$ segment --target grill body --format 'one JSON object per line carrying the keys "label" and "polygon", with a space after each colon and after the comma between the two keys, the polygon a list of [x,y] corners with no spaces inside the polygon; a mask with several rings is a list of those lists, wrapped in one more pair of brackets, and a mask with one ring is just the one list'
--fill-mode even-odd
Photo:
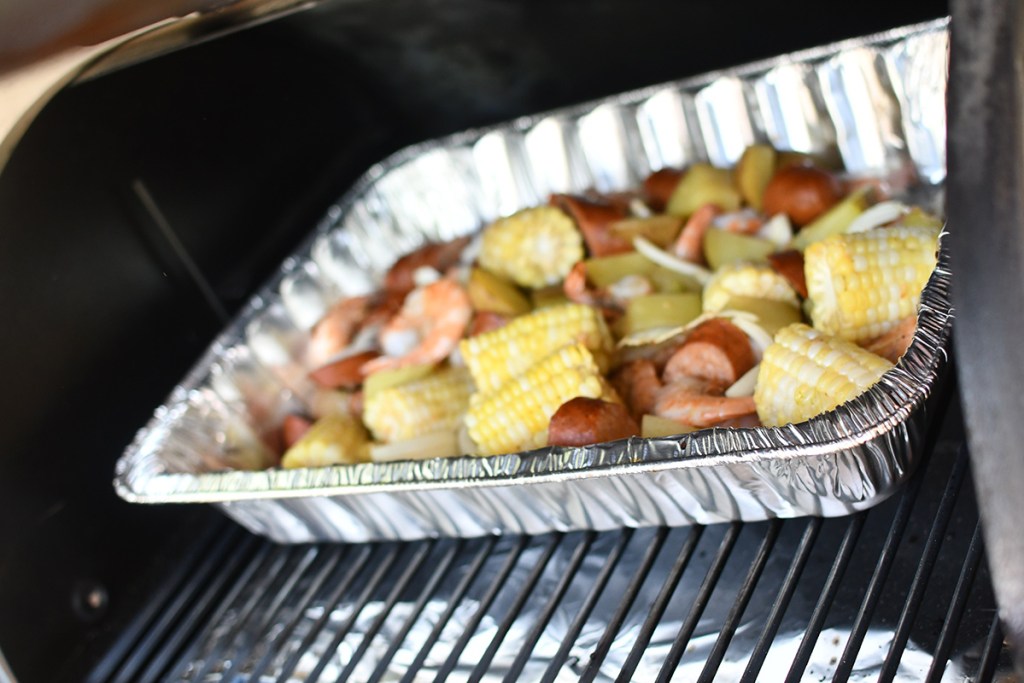
{"label": "grill body", "polygon": [[5,382],[0,427],[0,648],[18,681],[141,680],[483,680],[846,680],[863,675],[889,680],[992,680],[1008,667],[985,564],[955,384],[945,382],[928,406],[922,464],[908,485],[876,509],[836,519],[400,543],[280,546],[252,537],[208,507],[134,507],[117,499],[109,482],[119,453],[219,329],[300,240],[342,190],[376,161],[413,142],[635,88],[945,15],[945,3],[928,1],[821,7],[813,3],[620,1],[558,2],[331,2],[67,88],[35,120],[0,177],[0,303],[8,331],[0,337]]}

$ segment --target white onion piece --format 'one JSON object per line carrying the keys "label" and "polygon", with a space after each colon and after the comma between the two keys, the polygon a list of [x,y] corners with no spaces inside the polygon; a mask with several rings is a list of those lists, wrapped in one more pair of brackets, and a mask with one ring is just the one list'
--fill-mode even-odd
{"label": "white onion piece", "polygon": [[643,200],[637,197],[633,197],[630,201],[628,206],[630,214],[634,217],[643,218],[647,218],[655,215]]}
{"label": "white onion piece", "polygon": [[692,277],[703,286],[709,281],[712,275],[712,271],[693,263],[681,259],[661,249],[644,237],[634,237],[633,244],[636,250],[651,261],[665,268],[686,276]]}
{"label": "white onion piece", "polygon": [[850,224],[846,231],[848,233],[859,233],[883,226],[898,219],[910,209],[904,203],[896,201],[883,201],[867,209],[856,217]]}
{"label": "white onion piece", "polygon": [[441,279],[441,273],[431,266],[420,266],[413,271],[412,276],[413,283],[417,287],[424,287],[434,283]]}
{"label": "white onion piece", "polygon": [[386,462],[417,459],[422,460],[437,458],[455,457],[460,454],[457,437],[455,431],[445,430],[424,435],[405,440],[383,444],[371,444],[370,449],[370,457],[373,462]]}
{"label": "white onion piece", "polygon": [[757,235],[768,240],[780,248],[784,248],[788,246],[792,240],[794,235],[793,229],[790,221],[785,213],[778,213],[763,224]]}
{"label": "white onion piece", "polygon": [[725,391],[725,396],[730,398],[750,396],[754,395],[760,364],[755,364],[752,368],[745,373],[732,385]]}

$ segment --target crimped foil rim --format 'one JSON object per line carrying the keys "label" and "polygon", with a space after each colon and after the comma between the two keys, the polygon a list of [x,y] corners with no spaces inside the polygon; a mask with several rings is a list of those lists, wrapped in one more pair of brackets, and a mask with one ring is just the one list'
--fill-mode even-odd
{"label": "crimped foil rim", "polygon": [[866,443],[898,427],[924,402],[943,362],[952,325],[948,240],[942,240],[937,267],[923,293],[917,331],[908,353],[873,388],[853,401],[805,423],[768,428],[703,430],[677,439],[632,439],[578,448],[547,448],[521,454],[323,467],[314,469],[180,473],[161,472],[158,461],[159,437],[187,402],[190,393],[202,385],[215,361],[243,336],[245,326],[274,300],[283,279],[304,263],[317,239],[336,228],[352,206],[390,170],[433,150],[467,144],[497,130],[523,131],[546,118],[578,116],[604,104],[636,104],[666,89],[693,90],[722,78],[757,74],[783,64],[822,60],[854,47],[880,46],[916,35],[948,29],[947,18],[857,38],[677,81],[659,84],[590,102],[523,117],[509,123],[470,130],[403,148],[370,168],[332,208],[318,226],[222,332],[140,432],[117,463],[114,487],[121,497],[132,502],[218,502],[499,486],[648,473],[666,470],[789,459],[836,453]]}

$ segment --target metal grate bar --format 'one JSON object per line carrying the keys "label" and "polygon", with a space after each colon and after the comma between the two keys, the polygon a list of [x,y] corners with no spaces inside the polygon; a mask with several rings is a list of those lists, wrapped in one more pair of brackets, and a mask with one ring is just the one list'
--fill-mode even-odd
{"label": "metal grate bar", "polygon": [[631,678],[643,656],[644,652],[652,637],[692,557],[694,551],[704,531],[704,527],[693,527],[690,532],[666,578],[658,595],[652,605],[629,654],[623,664],[617,680],[622,681],[627,681]]}
{"label": "metal grate bar", "polygon": [[309,604],[315,597],[329,577],[335,572],[343,557],[345,557],[347,548],[344,547],[336,551],[331,552],[328,558],[314,576],[305,592],[299,599],[291,618],[267,646],[266,651],[252,669],[250,679],[258,681],[281,648],[281,643],[285,643],[301,621]]}
{"label": "metal grate bar", "polygon": [[597,535],[594,531],[587,531],[576,548],[561,578],[549,598],[544,608],[538,615],[529,633],[522,644],[519,652],[505,677],[505,681],[511,682],[518,680],[529,658],[558,605],[561,601],[590,549]]}
{"label": "metal grate bar", "polygon": [[873,614],[885,586],[889,571],[896,555],[904,532],[911,516],[911,512],[921,486],[923,470],[919,470],[912,478],[900,501],[889,532],[854,622],[850,635],[839,662],[833,681],[846,681],[851,673],[858,653],[869,626],[870,619]]}
{"label": "metal grate bar", "polygon": [[[185,674],[184,670],[198,653],[208,644],[207,635],[212,627],[219,623],[238,596],[250,581],[257,570],[266,559],[271,547],[264,544],[256,552],[252,558],[247,558],[245,567],[239,575],[233,578],[225,595],[220,595],[221,588],[233,574],[236,567],[247,554],[239,551],[231,553],[228,566],[222,567],[221,572],[200,600],[196,600],[196,606],[204,609],[215,599],[220,601],[216,611],[206,618],[206,628],[195,633],[190,642],[179,659],[179,664],[167,673],[165,680],[180,680]],[[248,538],[247,547],[255,543],[255,538]]]}
{"label": "metal grate bar", "polygon": [[799,646],[785,683],[798,683],[808,664],[826,618],[842,582],[843,577],[851,559],[866,519],[866,513],[859,513],[851,518],[836,556],[809,621],[808,626]]}
{"label": "metal grate bar", "polygon": [[984,646],[983,655],[979,666],[977,675],[975,679],[977,683],[984,683],[993,680],[1002,648],[1003,635],[999,616],[997,612],[993,617],[992,623]]}
{"label": "metal grate bar", "polygon": [[[290,568],[286,574],[287,578],[274,592],[269,604],[261,608],[262,617],[259,621],[255,631],[247,628],[242,634],[262,634],[267,632],[269,627],[275,620],[285,601],[301,578],[317,558],[320,552],[319,547],[311,546],[298,559],[294,567]],[[249,635],[234,647],[235,655],[231,657],[231,662],[227,669],[220,675],[223,680],[231,680],[235,670],[254,654],[254,648],[258,643],[247,642],[252,640],[253,635]]]}
{"label": "metal grate bar", "polygon": [[[907,525],[911,517],[913,508],[921,488],[926,465],[922,462],[905,488],[894,516],[876,567],[856,617],[849,637],[836,669],[834,681],[847,681],[852,671],[860,648],[881,595]],[[925,455],[925,459],[932,453],[950,400],[946,395],[939,403],[938,409],[929,426],[926,442],[922,451]]]}
{"label": "metal grate bar", "polygon": [[482,679],[505,637],[526,603],[554,553],[565,537],[563,533],[556,533],[552,538],[541,557],[540,557],[524,583],[520,588],[514,600],[496,631],[495,636],[471,674],[469,679],[470,683],[477,683]]}
{"label": "metal grate bar", "polygon": [[[181,590],[170,600],[161,616],[154,625],[149,628],[147,634],[118,671],[114,679],[118,683],[138,680],[138,671],[144,664],[152,652],[170,636],[179,618],[188,609],[194,593],[185,586],[180,586]],[[222,571],[223,562],[222,555],[228,552],[231,546],[227,541],[217,544],[194,570],[194,574],[187,579],[189,585],[200,586],[217,582],[217,573]]]}
{"label": "metal grate bar", "polygon": [[359,576],[377,546],[364,546],[360,548],[360,553],[331,593],[325,600],[325,606],[323,612],[291,656],[286,660],[278,679],[278,683],[287,683],[304,654],[308,651],[321,631],[329,620],[331,615],[331,606],[337,603],[355,580]]}
{"label": "metal grate bar", "polygon": [[227,648],[235,642],[250,620],[259,614],[260,601],[271,591],[276,583],[286,576],[285,567],[296,550],[290,548],[288,552],[270,554],[267,559],[269,565],[261,566],[254,579],[247,587],[249,593],[242,604],[237,610],[238,615],[230,629],[214,642],[201,667],[193,676],[193,680],[200,681],[209,675],[214,666],[222,663]]}
{"label": "metal grate bar", "polygon": [[891,647],[883,663],[880,680],[888,682],[894,680],[899,664],[899,658],[906,646],[914,620],[918,612],[927,584],[932,572],[962,484],[967,472],[967,456],[965,450],[960,449],[951,474],[941,499],[906,600],[896,628]]}
{"label": "metal grate bar", "polygon": [[[397,544],[389,544],[384,556],[368,579],[361,592],[352,607],[350,614],[340,626],[315,667],[310,673],[306,680],[310,683],[318,681],[330,660],[337,651],[341,643],[349,632],[361,612],[369,601],[374,592],[384,579],[397,559],[403,547]],[[325,605],[325,613],[330,613],[338,603],[332,602]]]}
{"label": "metal grate bar", "polygon": [[434,548],[434,542],[418,543],[418,548],[415,555],[408,563],[406,568],[395,582],[385,601],[380,613],[367,628],[362,640],[339,677],[339,680],[347,680],[352,674],[359,661],[365,654],[374,638],[379,631],[412,578],[419,570],[425,560]]}
{"label": "metal grate bar", "polygon": [[[213,524],[200,533],[186,554],[178,558],[170,576],[153,591],[153,596],[124,630],[127,635],[116,642],[86,679],[90,683],[111,680],[119,664],[123,665],[129,658],[141,655],[140,644],[144,639],[142,634],[148,634],[159,615],[165,614],[166,606],[174,596],[198,589],[193,580],[195,568],[202,560],[214,552],[225,553],[227,548],[233,546],[226,543],[227,538],[242,537],[237,528],[225,519],[221,519],[219,524]],[[244,543],[244,538],[236,538],[235,544]]]}
{"label": "metal grate bar", "polygon": [[623,553],[633,536],[633,529],[628,528],[621,530],[617,542],[608,555],[601,571],[563,638],[559,649],[547,668],[541,683],[553,683],[580,633],[600,598]]}
{"label": "metal grate bar", "polygon": [[517,543],[486,593],[481,599],[474,614],[467,622],[463,632],[444,663],[435,680],[442,681],[448,677],[457,665],[459,659],[465,647],[474,634],[480,622],[504,585],[513,570],[531,538],[527,536],[523,536],[518,539]]}
{"label": "metal grate bar", "polygon": [[718,551],[695,597],[694,602],[676,637],[670,650],[659,672],[657,680],[661,682],[670,680],[682,657],[699,620],[705,609],[743,527],[741,522],[732,522],[720,543]]}
{"label": "metal grate bar", "polygon": [[458,585],[449,599],[447,607],[436,623],[430,634],[421,646],[413,662],[409,667],[402,679],[402,683],[407,683],[413,680],[457,608],[484,566],[486,561],[497,542],[497,537],[488,537],[486,542],[479,551]]}
{"label": "metal grate bar", "polygon": [[967,599],[979,566],[983,552],[983,546],[980,523],[975,528],[959,579],[955,588],[936,647],[932,663],[925,683],[939,683],[944,673],[952,646],[966,607]]}
{"label": "metal grate bar", "polygon": [[758,641],[753,650],[740,683],[754,683],[768,653],[771,644],[775,637],[784,614],[796,589],[800,577],[824,522],[821,518],[812,518],[808,523],[785,578],[780,592],[774,603]]}
{"label": "metal grate bar", "polygon": [[587,667],[581,676],[581,681],[587,682],[595,680],[602,663],[609,652],[615,637],[626,618],[663,545],[668,534],[668,529],[660,527],[648,548],[639,566],[633,576],[614,615],[610,619],[598,644],[591,656]]}
{"label": "metal grate bar", "polygon": [[403,643],[428,602],[433,597],[456,557],[460,554],[464,546],[463,541],[459,540],[451,544],[444,555],[437,563],[433,573],[425,585],[405,622],[401,628],[395,635],[390,646],[379,662],[376,668],[369,678],[367,683],[374,683],[384,677],[390,663]]}
{"label": "metal grate bar", "polygon": [[772,520],[759,547],[754,561],[741,587],[709,656],[699,679],[701,683],[713,681],[715,673],[719,667],[738,626],[739,621],[743,614],[757,585],[772,550],[778,538],[783,523],[779,520]]}

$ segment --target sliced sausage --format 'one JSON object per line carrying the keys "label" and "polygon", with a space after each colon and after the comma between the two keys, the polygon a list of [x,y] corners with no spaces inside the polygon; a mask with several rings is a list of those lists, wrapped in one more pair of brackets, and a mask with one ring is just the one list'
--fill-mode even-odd
{"label": "sliced sausage", "polygon": [[334,389],[339,388],[352,389],[361,385],[365,378],[365,374],[362,369],[365,363],[378,357],[379,353],[375,351],[365,351],[350,355],[320,367],[310,373],[310,378],[321,387]]}
{"label": "sliced sausage", "polygon": [[663,168],[650,174],[643,183],[643,190],[647,203],[655,213],[663,213],[671,197],[685,172],[679,169]]}
{"label": "sliced sausage", "polygon": [[669,360],[663,373],[663,381],[667,384],[685,377],[698,378],[716,386],[729,387],[755,364],[756,360],[748,335],[726,319],[714,318],[696,327],[680,348]]}
{"label": "sliced sausage", "polygon": [[568,213],[576,223],[583,237],[590,254],[597,257],[632,251],[633,247],[631,243],[610,231],[610,224],[623,219],[628,215],[622,206],[603,200],[564,194],[556,194],[551,197],[550,203]]}
{"label": "sliced sausage", "polygon": [[798,294],[803,298],[807,298],[808,294],[805,276],[804,259],[802,252],[798,250],[788,250],[767,255],[768,260],[773,269],[785,278]]}
{"label": "sliced sausage", "polygon": [[598,399],[577,397],[561,405],[549,422],[548,444],[552,446],[581,446],[624,438],[640,434],[640,427],[623,405]]}

